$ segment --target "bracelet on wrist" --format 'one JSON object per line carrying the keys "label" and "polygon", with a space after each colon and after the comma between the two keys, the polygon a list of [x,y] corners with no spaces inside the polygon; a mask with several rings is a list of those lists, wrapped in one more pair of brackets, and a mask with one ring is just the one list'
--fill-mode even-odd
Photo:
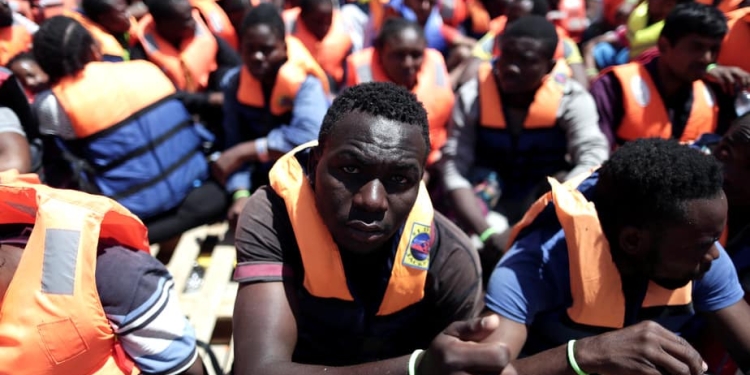
{"label": "bracelet on wrist", "polygon": [[576,340],[569,340],[567,346],[567,359],[570,366],[575,371],[577,375],[590,375],[582,370],[576,361],[574,353],[575,344]]}
{"label": "bracelet on wrist", "polygon": [[234,192],[232,196],[234,202],[242,198],[245,198],[250,196],[251,195],[249,190],[245,189],[241,189]]}
{"label": "bracelet on wrist", "polygon": [[417,360],[424,351],[424,350],[420,349],[417,349],[411,354],[408,365],[408,375],[416,375]]}
{"label": "bracelet on wrist", "polygon": [[500,230],[494,227],[489,227],[481,233],[479,237],[482,243],[485,243],[491,236],[500,232]]}

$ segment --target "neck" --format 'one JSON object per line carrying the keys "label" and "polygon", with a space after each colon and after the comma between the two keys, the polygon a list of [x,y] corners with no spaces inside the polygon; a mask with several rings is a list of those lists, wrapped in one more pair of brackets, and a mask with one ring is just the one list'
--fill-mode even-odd
{"label": "neck", "polygon": [[524,93],[506,94],[501,91],[500,92],[502,99],[503,106],[506,107],[521,109],[528,109],[528,108],[534,100],[536,92],[537,91]]}
{"label": "neck", "polygon": [[658,78],[664,91],[664,95],[668,97],[674,95],[680,91],[690,87],[692,83],[687,83],[676,76],[663,60],[664,59],[659,59],[657,64]]}

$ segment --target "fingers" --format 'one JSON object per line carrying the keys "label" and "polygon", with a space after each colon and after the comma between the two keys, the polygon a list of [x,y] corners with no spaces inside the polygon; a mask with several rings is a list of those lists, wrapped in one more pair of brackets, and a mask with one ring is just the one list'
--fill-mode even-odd
{"label": "fingers", "polygon": [[[674,369],[678,369],[681,371],[675,372],[669,372],[673,374],[682,374],[701,375],[707,370],[707,366],[697,351],[685,341],[677,342],[670,340],[665,340],[662,344],[662,350],[674,361],[670,361]],[[665,366],[666,369],[670,368]]]}
{"label": "fingers", "polygon": [[455,337],[462,341],[482,341],[492,333],[498,327],[500,322],[498,316],[493,314],[485,317],[477,318],[465,321],[455,322],[444,330],[444,334]]}

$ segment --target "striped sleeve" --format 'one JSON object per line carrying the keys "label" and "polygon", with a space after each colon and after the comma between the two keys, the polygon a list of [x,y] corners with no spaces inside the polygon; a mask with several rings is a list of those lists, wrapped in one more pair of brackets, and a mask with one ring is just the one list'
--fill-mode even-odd
{"label": "striped sleeve", "polygon": [[162,264],[145,252],[132,251],[119,247],[107,248],[99,257],[97,267],[97,285],[105,312],[125,351],[135,363],[136,367],[144,374],[177,374],[183,372],[193,364],[197,357],[195,332],[180,308],[174,289],[174,283],[171,276]]}

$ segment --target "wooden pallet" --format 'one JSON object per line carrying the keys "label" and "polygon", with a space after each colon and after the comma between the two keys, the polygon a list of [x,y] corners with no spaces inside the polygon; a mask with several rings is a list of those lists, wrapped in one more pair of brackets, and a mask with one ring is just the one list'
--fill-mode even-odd
{"label": "wooden pallet", "polygon": [[[179,296],[180,305],[195,329],[198,342],[208,343],[222,372],[217,374],[212,365],[212,360],[206,350],[199,347],[199,352],[210,375],[223,375],[229,373],[233,362],[233,355],[231,335],[231,321],[238,283],[231,281],[236,258],[233,235],[229,232],[227,222],[199,227],[184,233],[173,253],[167,267],[174,279],[176,292]],[[195,262],[205,267],[205,271],[202,283],[198,289],[188,292],[184,292]],[[153,246],[152,253],[158,252],[158,246]]]}

